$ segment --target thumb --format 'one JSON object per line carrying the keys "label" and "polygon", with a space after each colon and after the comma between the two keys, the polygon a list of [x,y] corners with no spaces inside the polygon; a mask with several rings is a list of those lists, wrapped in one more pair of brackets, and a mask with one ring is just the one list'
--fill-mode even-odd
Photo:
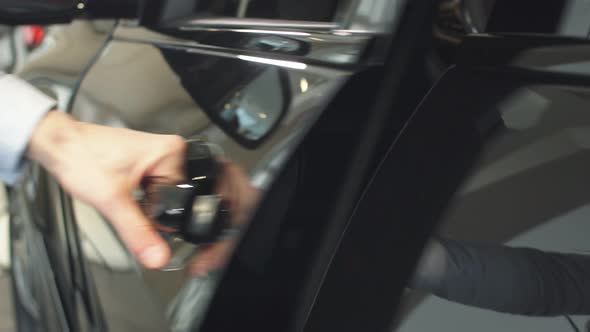
{"label": "thumb", "polygon": [[141,210],[136,202],[130,196],[122,194],[111,198],[108,203],[100,210],[111,222],[118,232],[123,241],[134,254],[137,259],[147,268],[154,269],[163,267],[167,263],[170,256],[170,250],[167,244],[157,232],[153,224],[145,215]]}

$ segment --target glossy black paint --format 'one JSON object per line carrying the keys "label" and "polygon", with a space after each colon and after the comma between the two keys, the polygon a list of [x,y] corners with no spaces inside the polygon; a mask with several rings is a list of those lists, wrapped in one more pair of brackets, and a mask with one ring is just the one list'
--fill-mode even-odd
{"label": "glossy black paint", "polygon": [[[361,70],[343,88],[291,158],[263,202],[219,285],[200,331],[252,330],[257,331],[385,331],[390,327],[395,306],[422,246],[453,192],[476,158],[480,144],[496,129],[501,128],[497,111],[485,105],[492,105],[509,91],[524,83],[547,82],[554,84],[590,85],[587,77],[565,73],[551,74],[533,67],[526,71],[513,68],[509,57],[500,56],[479,64],[463,61],[443,78],[408,122],[409,112],[416,100],[406,97],[418,83],[405,85],[404,80],[420,65],[413,56],[420,55],[420,62],[429,43],[422,44],[431,25],[433,1],[413,2],[409,6],[408,16],[402,22],[400,35],[393,38],[388,65]],[[15,214],[20,214],[25,207],[55,204],[55,210],[40,212],[49,216],[56,211],[63,211],[63,222],[50,222],[51,228],[31,217],[25,226],[36,231],[25,237],[18,227],[13,234],[14,256],[21,260],[29,255],[22,246],[37,239],[45,239],[49,258],[43,259],[42,246],[33,250],[36,261],[25,266],[42,266],[44,271],[54,269],[60,273],[55,283],[45,275],[35,275],[34,271],[18,272],[17,278],[34,276],[41,308],[48,312],[42,317],[27,317],[27,309],[20,301],[28,294],[17,295],[18,311],[24,324],[38,324],[59,332],[69,326],[75,330],[108,330],[94,282],[98,277],[82,253],[80,239],[70,201],[58,188],[53,192],[37,187],[40,202],[21,204]],[[239,90],[260,72],[249,67],[237,82],[219,82],[221,89],[212,89],[214,99],[194,93],[193,98],[214,108],[224,101],[222,89]],[[189,59],[172,61],[179,74],[189,81],[195,55]],[[546,45],[534,38],[522,36],[518,44]],[[138,272],[131,271],[110,271],[113,280]],[[382,151],[375,146],[380,143],[391,145],[381,163]],[[502,49],[502,39],[490,40],[497,48]],[[191,308],[181,301],[174,311]],[[184,317],[195,320],[186,324],[196,329],[196,317]],[[487,93],[490,81],[494,82],[494,93]],[[205,83],[199,82],[191,89],[208,87]],[[59,323],[51,320],[56,318],[67,318]],[[154,309],[146,304],[145,314]],[[403,112],[393,105],[405,105]],[[485,49],[485,36],[480,47]]]}
{"label": "glossy black paint", "polygon": [[[324,331],[329,330],[356,331],[363,329],[374,331],[387,331],[392,324],[395,307],[424,244],[447,201],[467,171],[475,156],[479,133],[471,128],[464,130],[464,126],[471,121],[472,108],[460,108],[454,113],[437,99],[429,102],[433,92],[420,107],[392,146],[357,206],[326,276],[308,324],[308,331]],[[447,90],[439,96],[448,96]],[[345,320],[336,317],[352,317]]]}
{"label": "glossy black paint", "polygon": [[[206,331],[224,331],[241,328],[275,331],[302,331],[319,322],[308,322],[309,311],[316,305],[315,298],[332,257],[337,250],[339,239],[346,228],[346,222],[365,184],[377,151],[372,149],[379,140],[397,133],[383,131],[389,121],[399,120],[396,124],[401,126],[406,120],[403,116],[390,120],[393,102],[404,99],[406,91],[391,95],[402,83],[409,59],[422,51],[422,41],[415,38],[416,29],[428,36],[430,29],[432,2],[412,2],[400,29],[400,33],[392,42],[391,54],[387,65],[363,71],[353,78],[334,99],[331,105],[307,137],[301,149],[289,163],[290,167],[277,181],[277,186],[262,203],[260,215],[254,217],[255,222],[245,235],[244,246],[240,246],[215,296],[202,329]],[[289,202],[279,194],[297,180],[297,190]],[[283,215],[281,225],[274,225],[275,232],[269,231],[275,214]],[[246,242],[265,242],[264,249],[254,250],[253,245],[245,246]],[[391,316],[384,320],[374,320],[375,325],[386,326]],[[338,307],[325,309],[338,316]],[[348,293],[344,292],[338,295],[344,302]],[[351,277],[344,274],[337,277],[345,279]],[[272,252],[263,256],[258,254],[264,251]],[[232,320],[225,319],[231,314]]]}

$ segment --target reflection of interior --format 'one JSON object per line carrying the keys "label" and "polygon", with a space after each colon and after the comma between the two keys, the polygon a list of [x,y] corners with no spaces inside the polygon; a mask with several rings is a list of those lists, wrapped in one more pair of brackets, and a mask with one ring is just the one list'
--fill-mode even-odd
{"label": "reflection of interior", "polygon": [[[197,134],[222,147],[227,157],[238,164],[249,174],[265,172],[265,184],[269,183],[275,172],[302,133],[301,128],[305,128],[318,115],[333,92],[339,87],[346,74],[319,70],[313,74],[303,71],[289,71],[294,107],[281,123],[279,130],[256,150],[248,150],[231,139],[217,127],[210,124],[209,120],[182,87],[178,78],[167,65],[158,49],[147,43],[134,43],[123,41],[114,41],[106,48],[97,64],[89,71],[74,106],[74,114],[83,120],[149,131],[173,133],[189,136]],[[136,269],[137,265],[106,221],[94,210],[79,202],[74,202],[74,211],[80,232],[80,242],[99,296],[108,317],[127,325],[136,324],[149,327],[141,330],[161,331],[165,329],[150,321],[165,322],[157,313],[164,313],[164,309],[185,283],[187,277],[185,271],[147,271]],[[70,84],[69,76],[48,65],[54,61],[58,69],[62,64],[50,52],[47,58],[40,56],[27,74],[36,79],[46,77]],[[265,94],[273,94],[275,89],[256,87],[254,97],[269,103],[276,103],[272,98],[264,98]],[[143,308],[146,302],[150,308],[143,312],[138,312],[135,319],[131,317],[120,317],[120,313]],[[256,109],[247,108],[246,112],[257,115]],[[113,330],[128,330],[118,325]],[[272,120],[271,115],[264,113],[268,120]],[[47,68],[40,65],[47,62]],[[181,304],[184,299],[177,299]]]}
{"label": "reflection of interior", "polygon": [[[46,36],[41,44],[29,54],[25,49],[25,45],[16,44],[16,53],[15,72],[20,76],[28,80],[58,101],[58,106],[62,109],[66,108],[73,87],[82,71],[103,44],[107,33],[114,23],[110,21],[76,21],[69,25],[62,25],[50,26],[46,32]],[[18,28],[16,39],[23,39]]]}
{"label": "reflection of interior", "polygon": [[91,263],[95,263],[114,271],[129,270],[135,266],[133,261],[120,241],[116,236],[114,231],[104,218],[94,209],[87,205],[77,200],[73,200],[73,209],[77,220],[83,221],[78,224],[82,248],[87,258]]}
{"label": "reflection of interior", "polygon": [[[208,119],[194,104],[192,100],[184,90],[178,87],[178,79],[175,74],[162,64],[163,59],[157,49],[149,45],[122,43],[114,42],[100,61],[93,68],[87,77],[77,98],[74,114],[83,120],[104,123],[104,117],[108,114],[110,118],[122,122],[128,127],[149,131],[165,133],[188,133],[197,131],[209,125]],[[98,115],[102,119],[95,119]]]}
{"label": "reflection of interior", "polygon": [[[587,91],[542,86],[516,91],[499,106],[507,130],[497,136],[485,147],[484,154],[475,172],[466,182],[458,194],[439,232],[450,238],[489,243],[507,243],[511,245],[532,247],[551,251],[579,253],[590,250],[590,192],[587,183],[590,166],[590,117]],[[546,331],[565,330],[568,322],[561,318],[532,318],[502,314],[452,303],[430,296],[423,299],[417,294],[413,294],[408,300],[400,331],[424,331],[428,330],[447,331],[497,331],[500,323],[507,330],[525,330]],[[580,323],[584,317],[577,317]]]}
{"label": "reflection of interior", "polygon": [[34,79],[39,76],[52,78],[73,85],[78,77],[79,74],[103,43],[107,32],[113,23],[108,21],[96,21],[92,23],[85,21],[76,21],[69,25],[61,25],[51,26],[47,32],[45,40],[27,59],[21,68],[17,68],[20,75],[28,79]]}
{"label": "reflection of interior", "polygon": [[396,15],[401,12],[401,9],[404,3],[403,1],[362,1],[355,12],[355,16],[353,20],[354,25],[350,27],[353,30],[359,30],[370,29],[376,31],[386,31],[396,18]]}
{"label": "reflection of interior", "polygon": [[558,29],[559,34],[581,37],[587,37],[590,25],[587,19],[588,15],[590,12],[590,2],[583,0],[568,0],[560,21]]}
{"label": "reflection of interior", "polygon": [[[444,231],[450,235],[471,240],[480,240],[503,242],[528,229],[590,201],[590,194],[580,180],[590,165],[590,134],[586,129],[590,123],[587,111],[587,96],[564,88],[537,87],[524,93],[518,90],[512,97],[519,96],[520,100],[499,105],[507,130],[506,134],[496,137],[487,147],[477,172],[466,182],[461,196],[450,211]],[[524,97],[528,102],[522,103]]]}
{"label": "reflection of interior", "polygon": [[[100,286],[99,296],[106,314],[109,318],[109,327],[114,331],[140,330],[145,331],[165,331],[163,311],[159,306],[151,293],[146,291],[145,281],[136,277],[137,264],[125,248],[108,222],[92,208],[82,202],[73,200],[73,210],[76,217],[79,221],[78,226],[80,237],[80,243],[93,280]],[[103,287],[103,283],[109,284],[108,288]],[[120,296],[124,293],[128,296]]]}

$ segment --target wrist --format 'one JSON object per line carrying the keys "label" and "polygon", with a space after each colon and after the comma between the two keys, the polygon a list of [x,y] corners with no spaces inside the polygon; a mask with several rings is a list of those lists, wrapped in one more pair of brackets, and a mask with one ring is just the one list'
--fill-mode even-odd
{"label": "wrist", "polygon": [[77,136],[79,136],[79,122],[67,114],[59,111],[53,111],[46,114],[36,127],[31,137],[26,154],[28,158],[38,162],[51,171],[56,169],[60,163],[64,160],[67,153],[67,147],[70,143],[75,141]]}

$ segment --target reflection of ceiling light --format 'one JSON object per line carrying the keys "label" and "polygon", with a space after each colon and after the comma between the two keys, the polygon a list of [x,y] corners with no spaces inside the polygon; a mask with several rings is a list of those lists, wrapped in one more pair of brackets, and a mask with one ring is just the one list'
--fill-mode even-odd
{"label": "reflection of ceiling light", "polygon": [[263,113],[258,113],[258,116],[263,119],[266,119],[267,118],[267,114]]}
{"label": "reflection of ceiling light", "polygon": [[85,4],[81,2],[77,4],[77,8],[80,10],[83,10],[85,8]]}
{"label": "reflection of ceiling light", "polygon": [[174,209],[170,209],[166,210],[167,213],[173,215],[178,215],[183,213],[184,212],[184,208],[176,208]]}
{"label": "reflection of ceiling light", "polygon": [[333,33],[334,35],[343,36],[348,36],[352,35],[352,33],[348,31],[342,30],[338,31],[334,31]]}
{"label": "reflection of ceiling light", "polygon": [[192,180],[202,180],[208,178],[205,176],[200,176],[192,178]]}
{"label": "reflection of ceiling light", "polygon": [[273,65],[290,68],[295,69],[306,69],[307,65],[303,63],[291,61],[278,60],[259,57],[249,56],[243,55],[239,55],[236,57],[242,60],[260,63]]}
{"label": "reflection of ceiling light", "polygon": [[310,33],[293,31],[282,31],[268,30],[246,29],[235,29],[234,32],[252,33],[263,34],[281,35],[298,36],[308,36],[312,35]]}
{"label": "reflection of ceiling light", "polygon": [[307,91],[309,87],[309,84],[305,77],[300,80],[300,88],[302,93],[308,92]]}
{"label": "reflection of ceiling light", "polygon": [[188,184],[181,184],[177,185],[178,188],[182,188],[184,189],[189,188],[193,188],[193,186]]}

